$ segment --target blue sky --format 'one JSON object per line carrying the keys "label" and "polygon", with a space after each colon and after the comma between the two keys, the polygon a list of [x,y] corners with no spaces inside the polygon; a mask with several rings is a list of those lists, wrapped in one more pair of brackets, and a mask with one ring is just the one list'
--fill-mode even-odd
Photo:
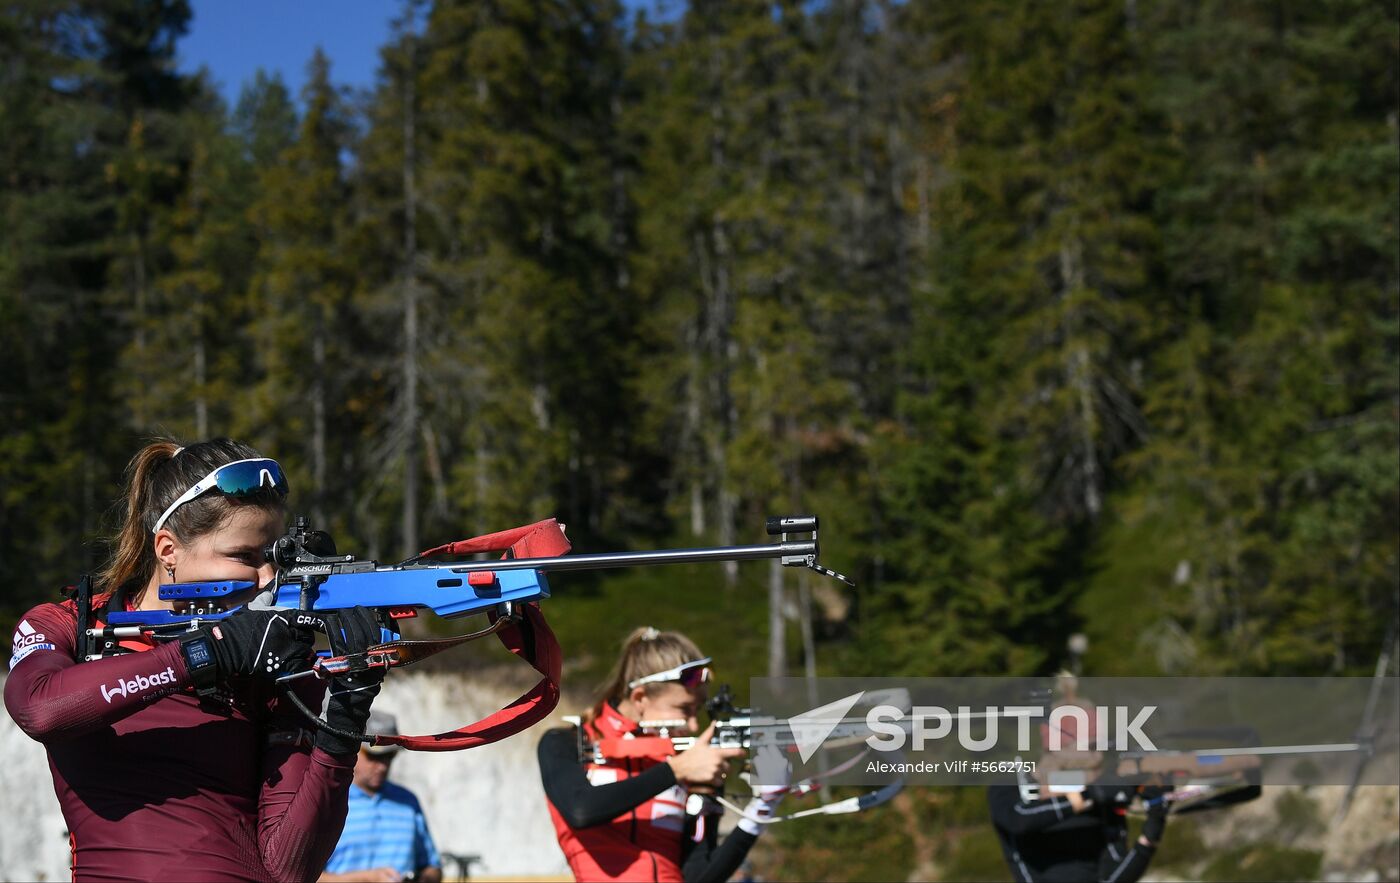
{"label": "blue sky", "polygon": [[[332,61],[331,76],[336,84],[365,89],[372,85],[379,62],[378,50],[387,40],[391,23],[402,7],[396,0],[192,0],[193,17],[188,32],[177,44],[180,70],[190,73],[207,66],[229,104],[234,104],[242,86],[259,67],[279,74],[296,97],[305,81],[306,65],[318,44]],[[627,7],[650,5],[655,0],[626,0]]]}
{"label": "blue sky", "polygon": [[316,46],[320,45],[332,61],[331,74],[334,82],[355,87],[370,87],[379,62],[378,49],[388,38],[390,21],[399,13],[399,4],[390,0],[192,0],[193,17],[187,34],[177,44],[181,71],[193,72],[203,65],[209,69],[228,103],[234,103],[242,86],[259,67],[278,73],[296,96],[304,82],[306,66]]}

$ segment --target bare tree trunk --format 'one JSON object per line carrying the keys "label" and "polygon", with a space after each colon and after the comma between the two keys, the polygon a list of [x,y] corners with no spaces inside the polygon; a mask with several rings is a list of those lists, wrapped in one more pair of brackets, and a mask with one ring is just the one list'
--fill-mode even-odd
{"label": "bare tree trunk", "polygon": [[206,392],[207,379],[207,347],[204,336],[203,320],[197,320],[194,351],[195,415],[195,433],[197,441],[208,438],[208,400]]}
{"label": "bare tree trunk", "polygon": [[[720,431],[712,435],[710,455],[716,491],[716,515],[718,540],[721,545],[732,545],[735,541],[736,499],[729,486],[728,465],[728,443],[733,436],[734,426],[737,421],[730,387],[733,358],[731,332],[734,293],[731,287],[728,269],[729,248],[723,224],[717,219],[713,222],[714,266],[711,306],[711,342],[716,364],[712,376],[713,393],[711,397]],[[722,567],[727,586],[732,588],[738,583],[738,562],[728,561]]]}
{"label": "bare tree trunk", "polygon": [[[630,275],[627,261],[622,257],[628,252],[628,242],[626,221],[628,205],[628,186],[626,169],[621,158],[615,154],[612,158],[612,233],[611,237],[615,264],[615,283],[620,291],[627,291],[630,285]],[[615,130],[622,130],[623,102],[619,94],[612,94],[609,104]]]}
{"label": "bare tree trunk", "polygon": [[[799,611],[801,635],[803,644],[804,676],[809,709],[817,707],[819,700],[817,685],[817,667],[812,612],[812,604],[809,575],[810,570],[803,570],[798,572]],[[824,776],[829,768],[827,761],[827,751],[819,752],[818,761],[819,774]],[[820,789],[819,796],[821,803],[827,804],[831,799],[827,789]]]}
{"label": "bare tree trunk", "polygon": [[[1068,357],[1068,375],[1078,400],[1082,490],[1084,507],[1091,519],[1097,518],[1102,506],[1100,491],[1101,474],[1096,443],[1098,415],[1094,407],[1091,362],[1087,346],[1081,342],[1077,342]],[[1078,241],[1068,241],[1062,244],[1060,251],[1060,272],[1064,296],[1068,297],[1085,285],[1082,249]],[[1071,315],[1067,332],[1071,339],[1078,333],[1079,319]]]}
{"label": "bare tree trunk", "polygon": [[135,344],[137,355],[138,375],[142,392],[134,397],[134,415],[137,426],[144,431],[149,417],[147,407],[150,391],[146,376],[147,318],[147,304],[148,298],[143,237],[139,231],[133,231],[131,235],[133,266],[132,271],[135,302]]}
{"label": "bare tree trunk", "polygon": [[312,419],[312,444],[311,459],[313,490],[313,519],[316,526],[326,525],[326,412],[326,390],[325,386],[326,350],[324,319],[321,308],[317,307],[316,326],[312,344],[313,380],[311,391]]}
{"label": "bare tree trunk", "polygon": [[[479,535],[486,533],[486,504],[492,492],[491,471],[491,453],[484,428],[479,427],[476,434],[476,443],[473,461],[474,465],[474,487],[477,504],[474,514],[474,534]],[[479,407],[475,409],[478,414],[483,410]]]}
{"label": "bare tree trunk", "polygon": [[779,559],[770,559],[769,576],[769,630],[768,677],[785,677],[787,667],[786,652],[784,571]]}
{"label": "bare tree trunk", "polygon": [[424,419],[422,426],[425,461],[425,465],[433,483],[433,510],[439,517],[446,518],[449,514],[449,502],[446,478],[436,434],[430,421]]}
{"label": "bare tree trunk", "polygon": [[1097,518],[1102,507],[1100,487],[1101,477],[1095,442],[1095,430],[1097,423],[1097,415],[1094,409],[1090,360],[1087,348],[1081,344],[1074,350],[1074,385],[1078,396],[1081,415],[1081,442],[1083,459],[1084,501],[1085,507],[1091,518]]}
{"label": "bare tree trunk", "polygon": [[84,560],[83,565],[85,570],[91,570],[96,563],[94,553],[96,545],[86,541],[97,533],[96,515],[98,508],[96,503],[95,458],[91,446],[85,446],[82,459],[81,480],[81,535],[84,541],[80,544],[83,550]]}
{"label": "bare tree trunk", "polygon": [[694,475],[690,483],[690,514],[691,530],[694,535],[699,536],[704,533],[706,524],[705,515],[703,483],[698,475]]}
{"label": "bare tree trunk", "polygon": [[419,348],[416,225],[415,82],[416,77],[415,44],[410,42],[410,59],[405,79],[403,134],[404,142],[402,171],[405,205],[403,286],[404,310],[403,389],[403,475],[404,489],[401,531],[405,557],[419,551],[418,500],[418,369],[417,353]]}
{"label": "bare tree trunk", "polygon": [[[494,467],[489,435],[489,424],[482,416],[485,410],[483,402],[484,392],[490,385],[486,369],[479,366],[472,372],[472,381],[468,385],[468,422],[474,439],[473,462],[473,486],[476,504],[472,513],[473,534],[480,535],[487,531],[488,504],[494,491],[492,471]],[[486,282],[479,267],[473,275],[474,312],[475,316],[473,334],[478,330],[486,292]]]}
{"label": "bare tree trunk", "polygon": [[815,680],[817,676],[816,655],[812,617],[812,601],[808,577],[809,569],[798,572],[799,620],[804,656],[804,677],[808,680],[809,697],[815,704]]}
{"label": "bare tree trunk", "polygon": [[698,538],[705,533],[707,523],[705,505],[704,471],[701,465],[704,458],[703,441],[703,425],[702,336],[700,328],[704,321],[698,316],[687,332],[688,361],[687,396],[682,445],[682,451],[690,455],[689,481],[691,533]]}
{"label": "bare tree trunk", "polygon": [[[718,424],[716,432],[711,434],[710,459],[716,496],[717,538],[722,545],[733,544],[735,536],[736,499],[729,486],[728,465],[728,443],[733,438],[735,417],[730,387],[734,355],[731,337],[735,293],[732,288],[729,270],[730,251],[724,221],[717,215],[712,217],[710,233],[713,264],[709,277],[707,337],[707,348],[712,357],[710,403],[714,410],[709,416]],[[715,100],[709,108],[714,125],[710,143],[711,165],[717,174],[722,174],[727,164],[725,148],[725,103]],[[710,58],[712,82],[721,82],[728,60],[715,51]],[[726,585],[732,589],[738,582],[738,563],[730,561],[722,565]]]}

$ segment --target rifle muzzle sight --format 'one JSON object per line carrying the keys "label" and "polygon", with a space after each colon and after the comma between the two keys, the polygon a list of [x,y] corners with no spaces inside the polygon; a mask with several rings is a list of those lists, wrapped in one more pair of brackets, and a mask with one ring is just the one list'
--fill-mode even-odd
{"label": "rifle muzzle sight", "polygon": [[819,516],[782,516],[766,518],[766,531],[768,535],[773,536],[789,533],[814,531],[818,529]]}

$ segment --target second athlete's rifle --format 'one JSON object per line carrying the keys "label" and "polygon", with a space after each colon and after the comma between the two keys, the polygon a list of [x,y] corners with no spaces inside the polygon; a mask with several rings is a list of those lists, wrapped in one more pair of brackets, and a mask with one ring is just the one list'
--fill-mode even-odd
{"label": "second athlete's rifle", "polygon": [[[788,722],[736,705],[729,684],[723,684],[705,705],[714,728],[708,743],[714,747],[749,751],[744,773],[752,782],[757,775],[753,767],[752,751],[763,745],[775,746],[784,755],[798,752],[798,743]],[[578,717],[565,717],[577,727],[580,762],[602,764],[612,760],[639,758],[660,760],[693,748],[699,737],[685,732],[687,722],[682,720],[640,721],[641,733],[589,742]],[[903,778],[899,778],[881,788],[853,797],[771,818],[750,818],[758,824],[770,824],[815,815],[833,815],[859,812],[891,800],[904,786]],[[787,785],[786,791],[789,796],[801,796],[821,789],[827,779],[852,768],[870,753],[868,745],[851,757],[819,774]],[[852,718],[838,725],[822,744],[826,749],[864,742],[870,731],[863,718]],[[908,704],[907,691],[869,691],[871,703]],[[744,810],[731,802],[721,792],[712,796],[725,807],[744,816]]]}

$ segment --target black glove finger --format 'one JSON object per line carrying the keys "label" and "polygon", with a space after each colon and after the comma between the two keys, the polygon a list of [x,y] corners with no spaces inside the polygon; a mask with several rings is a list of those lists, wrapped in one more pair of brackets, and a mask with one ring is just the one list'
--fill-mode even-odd
{"label": "black glove finger", "polygon": [[297,610],[298,611],[278,611],[285,615],[300,638],[314,647],[318,634],[326,636],[333,655],[344,655],[344,642],[340,634],[339,620],[340,611],[332,611]]}
{"label": "black glove finger", "polygon": [[[359,606],[341,612],[340,625],[342,629],[347,653],[358,655],[365,654],[367,649],[382,643],[381,625],[377,613],[371,608]],[[381,667],[357,670],[352,674],[343,677],[349,687],[361,688],[368,684],[378,684],[386,673]]]}
{"label": "black glove finger", "polygon": [[333,655],[340,656],[362,652],[368,647],[379,643],[379,631],[377,621],[369,609],[361,607],[343,609],[332,613],[322,615],[323,627],[328,639]]}
{"label": "black glove finger", "polygon": [[381,630],[378,619],[373,610],[362,606],[358,606],[348,611],[343,621],[346,632],[347,643],[357,652],[361,652],[367,648],[381,643]]}
{"label": "black glove finger", "polygon": [[1155,845],[1162,839],[1166,824],[1167,812],[1164,804],[1162,806],[1151,811],[1143,825],[1141,835]]}
{"label": "black glove finger", "polygon": [[319,630],[326,636],[332,656],[342,656],[351,651],[346,639],[342,623],[343,619],[342,611],[318,614],[320,622]]}
{"label": "black glove finger", "polygon": [[325,614],[314,611],[295,611],[288,614],[294,630],[298,633],[299,637],[314,647],[318,634],[328,634]]}
{"label": "black glove finger", "polygon": [[[368,683],[378,684],[382,681],[387,673],[387,669],[380,667],[373,667],[357,673],[355,680],[356,685]],[[365,624],[364,647],[368,648],[382,643],[381,629],[376,618],[371,618],[369,622]]]}

